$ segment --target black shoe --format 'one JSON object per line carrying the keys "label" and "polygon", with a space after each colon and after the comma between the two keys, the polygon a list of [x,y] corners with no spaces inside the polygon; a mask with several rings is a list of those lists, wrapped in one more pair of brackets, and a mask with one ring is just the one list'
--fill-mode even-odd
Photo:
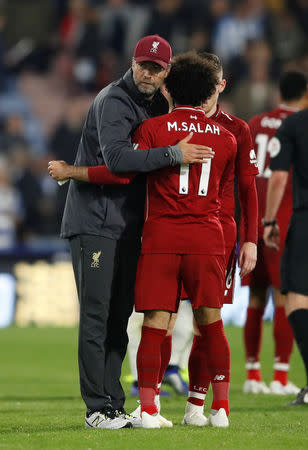
{"label": "black shoe", "polygon": [[302,388],[295,399],[288,403],[287,402],[287,406],[300,405],[308,405],[308,384],[306,387]]}
{"label": "black shoe", "polygon": [[132,422],[123,416],[119,416],[115,410],[110,406],[106,406],[105,408],[99,411],[95,411],[87,410],[85,421],[85,426],[89,428],[96,428],[115,429],[128,428],[132,428]]}

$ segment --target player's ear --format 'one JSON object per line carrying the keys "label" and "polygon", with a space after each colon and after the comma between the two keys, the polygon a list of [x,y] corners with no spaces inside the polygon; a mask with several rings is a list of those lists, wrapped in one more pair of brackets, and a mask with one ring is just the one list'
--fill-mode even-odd
{"label": "player's ear", "polygon": [[222,81],[220,83],[219,89],[219,93],[222,93],[224,90],[226,86],[226,79],[222,79]]}
{"label": "player's ear", "polygon": [[167,69],[166,69],[164,78],[166,78],[167,77],[169,73],[171,68],[171,64],[168,64]]}

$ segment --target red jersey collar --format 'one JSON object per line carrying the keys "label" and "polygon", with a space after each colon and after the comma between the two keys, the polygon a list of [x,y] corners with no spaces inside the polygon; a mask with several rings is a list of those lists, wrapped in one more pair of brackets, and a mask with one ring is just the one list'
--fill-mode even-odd
{"label": "red jersey collar", "polygon": [[205,113],[203,109],[186,105],[182,105],[173,108],[172,112],[181,110],[190,111],[195,113],[199,113],[205,116]]}
{"label": "red jersey collar", "polygon": [[216,110],[210,118],[212,118],[212,117],[216,119],[221,113],[221,111],[222,111],[220,106],[218,103],[217,106]]}

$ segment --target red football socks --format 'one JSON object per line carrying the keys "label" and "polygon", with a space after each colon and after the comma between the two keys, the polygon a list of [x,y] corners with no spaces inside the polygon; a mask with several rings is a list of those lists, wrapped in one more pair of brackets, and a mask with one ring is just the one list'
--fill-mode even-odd
{"label": "red football socks", "polygon": [[246,322],[244,328],[244,341],[245,345],[246,359],[247,379],[252,380],[261,381],[260,363],[259,362],[261,344],[263,327],[263,320],[264,308],[256,308],[248,307],[247,311],[247,315]]}
{"label": "red football socks", "polygon": [[138,384],[141,407],[141,412],[145,411],[150,414],[153,414],[158,412],[155,402],[155,396],[157,388],[158,380],[161,364],[161,348],[167,332],[167,330],[143,326],[142,331],[141,339],[137,355]]}
{"label": "red football socks", "polygon": [[161,384],[166,370],[169,364],[172,348],[172,335],[168,335],[170,336],[165,336],[161,346],[161,365],[158,378],[158,384]]}
{"label": "red football socks", "polygon": [[280,382],[282,385],[286,385],[288,381],[288,377],[289,363],[293,347],[294,338],[293,333],[287,318],[284,307],[276,307],[274,317],[273,331],[275,346],[275,350],[274,373],[273,379]]}
{"label": "red football socks", "polygon": [[200,333],[207,336],[207,353],[208,365],[210,369],[213,394],[213,400],[211,408],[218,411],[220,408],[224,408],[228,416],[229,414],[229,396],[230,374],[230,348],[225,334],[222,319],[206,326],[199,326]]}
{"label": "red football socks", "polygon": [[209,325],[197,325],[202,336],[195,336],[189,362],[189,371],[190,381],[188,402],[202,406],[210,381],[212,382],[213,392],[213,398],[212,409],[217,409],[224,408],[229,415],[229,400],[230,366],[230,348],[226,337],[224,331],[222,319]]}
{"label": "red football socks", "polygon": [[209,368],[207,364],[207,342],[206,337],[202,336],[196,336],[195,334],[188,364],[189,378],[189,393],[188,402],[200,406],[204,404],[205,397],[210,383],[210,373]]}

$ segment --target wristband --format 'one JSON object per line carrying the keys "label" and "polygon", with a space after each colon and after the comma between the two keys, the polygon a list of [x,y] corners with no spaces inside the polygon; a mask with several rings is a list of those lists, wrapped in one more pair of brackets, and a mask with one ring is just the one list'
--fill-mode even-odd
{"label": "wristband", "polygon": [[277,223],[276,219],[274,219],[271,221],[266,221],[265,222],[264,217],[261,221],[264,227],[273,226],[275,226]]}

